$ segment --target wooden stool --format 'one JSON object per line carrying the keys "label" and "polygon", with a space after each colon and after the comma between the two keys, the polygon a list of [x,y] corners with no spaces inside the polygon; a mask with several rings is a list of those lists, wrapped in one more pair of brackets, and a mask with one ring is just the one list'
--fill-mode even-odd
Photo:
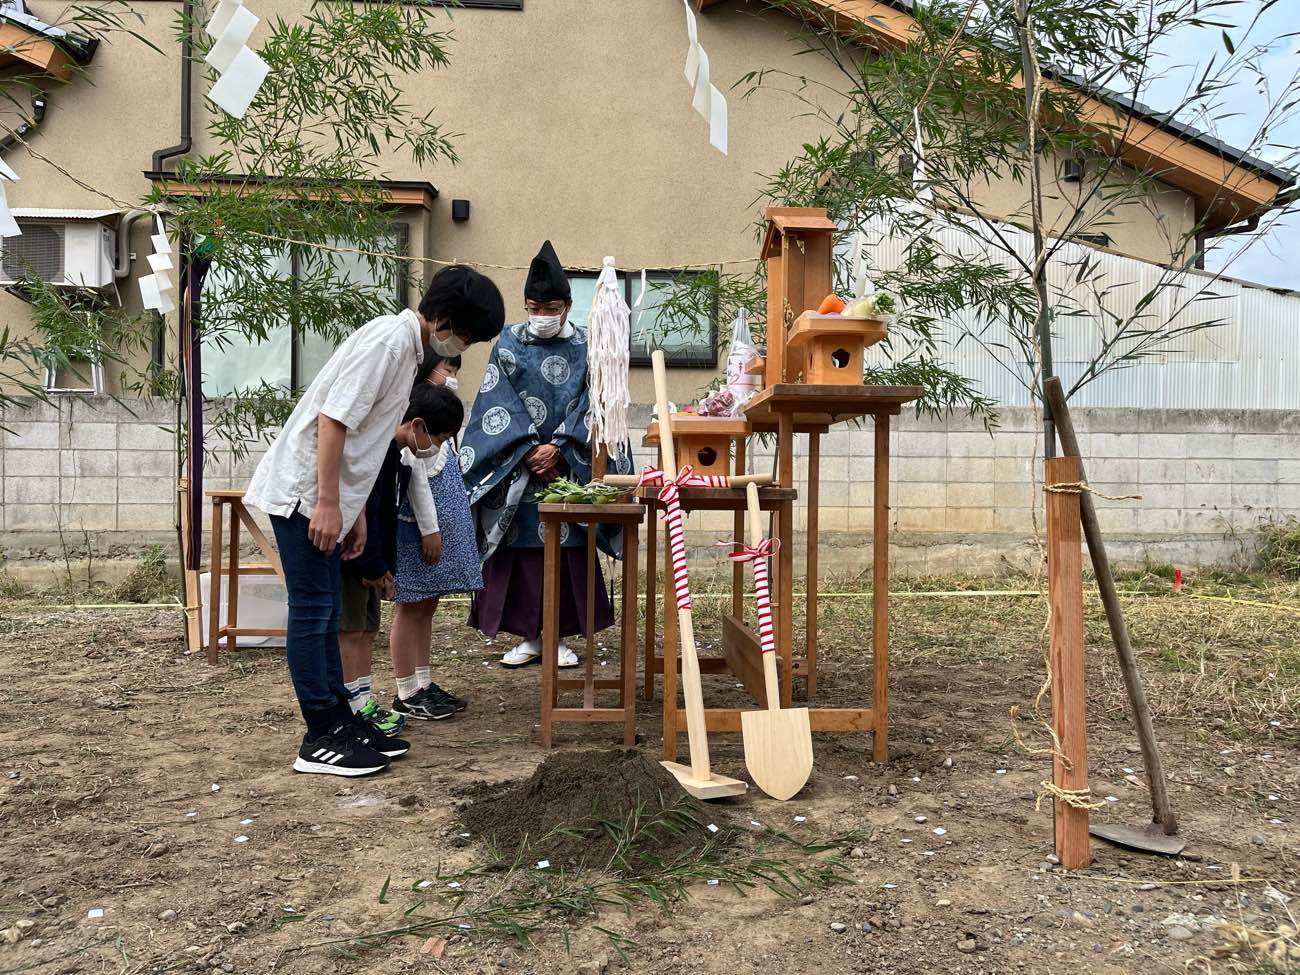
{"label": "wooden stool", "polygon": [[[638,594],[637,563],[639,528],[646,509],[639,503],[619,503],[602,505],[539,503],[538,510],[544,529],[543,653],[541,736],[544,749],[552,746],[552,726],[554,721],[623,722],[623,745],[632,746],[635,742],[635,692]],[[595,679],[591,638],[595,635],[589,633],[583,678],[560,678],[558,671],[561,550],[561,529],[564,524],[586,524],[589,532],[602,523],[622,525],[624,550],[620,615],[619,675],[617,679]],[[582,689],[582,707],[560,708],[559,691]],[[617,690],[617,707],[596,707],[596,690]],[[593,619],[590,609],[594,600],[594,572],[588,572],[588,620]]]}
{"label": "wooden stool", "polygon": [[[220,638],[227,637],[228,647],[234,650],[237,636],[286,636],[285,628],[241,628],[237,626],[239,575],[276,575],[284,582],[284,573],[278,553],[270,543],[243,503],[244,489],[205,491],[212,500],[211,535],[211,562],[209,592],[209,625],[207,655],[209,664],[217,663]],[[231,509],[229,540],[229,564],[227,568],[227,609],[225,625],[220,625],[220,593],[222,570],[222,537],[225,506]],[[263,563],[245,564],[240,562],[240,527],[242,523],[267,561]]]}

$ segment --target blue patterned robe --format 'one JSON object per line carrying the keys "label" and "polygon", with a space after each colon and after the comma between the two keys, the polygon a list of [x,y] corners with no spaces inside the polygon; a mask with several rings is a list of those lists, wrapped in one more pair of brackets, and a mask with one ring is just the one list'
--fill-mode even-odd
{"label": "blue patterned robe", "polygon": [[[486,560],[498,547],[536,549],[544,547],[535,494],[546,485],[524,466],[523,456],[536,445],[549,443],[558,447],[569,469],[565,476],[581,484],[591,480],[589,397],[587,386],[587,331],[575,325],[570,336],[540,340],[529,333],[525,324],[507,325],[494,347],[463,438],[459,456],[477,529],[481,559]],[[602,551],[621,558],[621,529],[602,525],[597,540]],[[562,547],[586,546],[586,530],[580,525],[562,525]],[[610,472],[630,473],[633,468],[630,442],[620,459],[610,458]]]}

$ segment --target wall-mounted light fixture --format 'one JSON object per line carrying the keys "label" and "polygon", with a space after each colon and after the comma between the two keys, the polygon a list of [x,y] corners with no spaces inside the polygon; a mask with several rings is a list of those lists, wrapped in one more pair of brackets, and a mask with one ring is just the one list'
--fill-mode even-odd
{"label": "wall-mounted light fixture", "polygon": [[451,213],[453,221],[460,222],[465,222],[469,220],[470,216],[470,201],[466,199],[453,199]]}
{"label": "wall-mounted light fixture", "polygon": [[1064,160],[1061,167],[1061,180],[1065,182],[1071,182],[1076,183],[1081,182],[1084,176],[1085,168],[1085,164],[1083,159],[1078,157],[1072,157]]}

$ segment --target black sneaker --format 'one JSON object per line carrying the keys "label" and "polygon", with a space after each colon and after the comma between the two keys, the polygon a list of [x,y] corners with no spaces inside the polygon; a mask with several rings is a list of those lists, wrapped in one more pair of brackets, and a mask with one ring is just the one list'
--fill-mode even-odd
{"label": "black sneaker", "polygon": [[449,719],[455,716],[457,709],[453,704],[440,701],[431,696],[426,687],[408,699],[395,698],[392,707],[392,711],[412,719],[424,721],[436,721]]}
{"label": "black sneaker", "polygon": [[431,683],[420,692],[428,695],[430,699],[439,704],[452,705],[457,713],[466,711],[469,702],[445,690],[435,683]]}
{"label": "black sneaker", "polygon": [[386,770],[390,763],[388,758],[359,741],[351,732],[351,725],[340,724],[327,733],[311,741],[305,736],[297,758],[293,765],[294,771],[302,773],[358,777],[370,775]]}
{"label": "black sneaker", "polygon": [[410,749],[410,743],[403,739],[387,735],[378,729],[373,724],[355,715],[345,733],[350,734],[362,745],[389,758],[404,756]]}

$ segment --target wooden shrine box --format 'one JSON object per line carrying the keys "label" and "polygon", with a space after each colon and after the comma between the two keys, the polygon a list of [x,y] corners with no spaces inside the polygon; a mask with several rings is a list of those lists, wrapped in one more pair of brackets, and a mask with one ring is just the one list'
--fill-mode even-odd
{"label": "wooden shrine box", "polygon": [[787,374],[793,370],[802,371],[804,383],[822,385],[849,385],[861,382],[863,373],[863,355],[865,348],[882,340],[886,334],[886,321],[881,318],[862,318],[804,312],[796,321],[788,336],[787,345],[791,361],[787,366]]}
{"label": "wooden shrine box", "polygon": [[792,361],[787,352],[789,333],[796,319],[806,311],[816,308],[833,289],[833,236],[837,228],[823,208],[767,208],[766,213],[767,227],[760,256],[767,261],[768,281],[766,372],[764,385],[768,387],[795,380],[802,368],[801,361]]}
{"label": "wooden shrine box", "polygon": [[[671,419],[674,444],[678,457],[678,467],[689,465],[696,474],[728,476],[732,474],[731,461],[735,441],[744,441],[753,431],[746,420],[736,418],[699,416],[692,414],[674,414]],[[643,440],[643,445],[658,447],[658,421],[652,421]]]}

